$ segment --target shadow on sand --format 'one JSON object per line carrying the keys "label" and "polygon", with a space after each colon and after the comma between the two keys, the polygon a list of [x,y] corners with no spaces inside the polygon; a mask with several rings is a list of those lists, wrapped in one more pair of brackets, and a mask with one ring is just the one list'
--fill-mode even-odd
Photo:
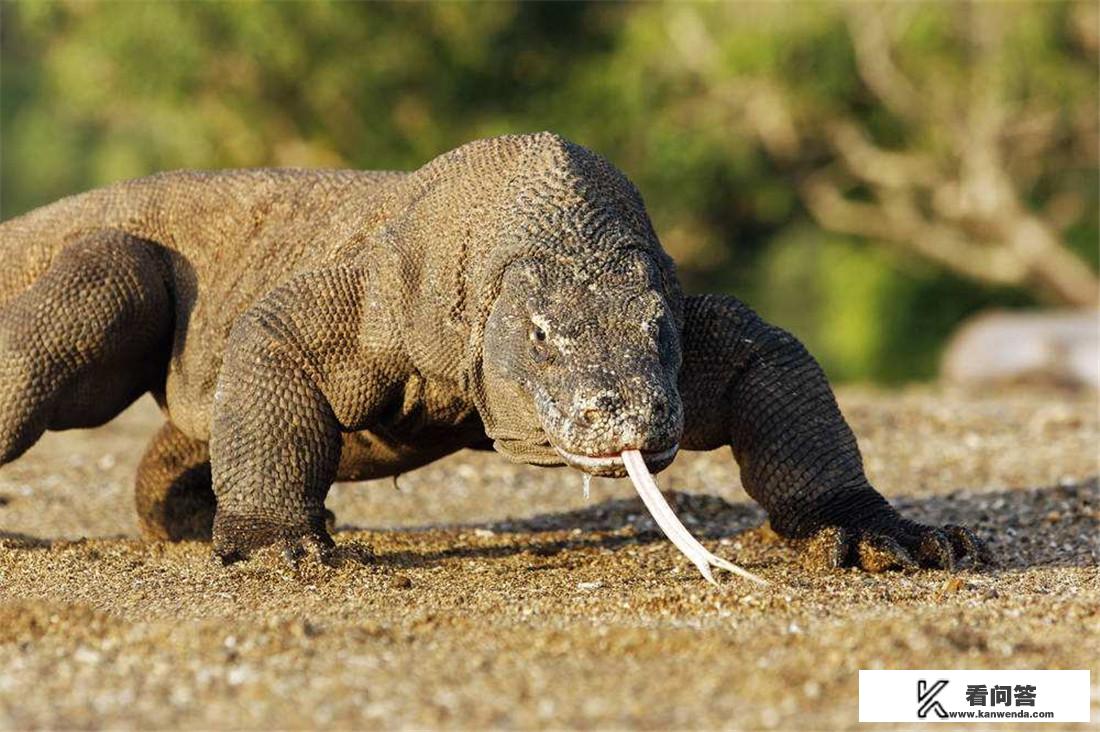
{"label": "shadow on sand", "polygon": [[[959,491],[939,496],[915,498],[893,497],[892,502],[907,517],[928,524],[960,524],[969,526],[990,543],[1000,569],[1020,569],[1032,567],[1100,567],[1100,483],[1096,477],[1081,481],[1040,488],[1004,490],[989,492]],[[363,529],[374,531],[422,532],[443,530],[458,533],[485,529],[498,534],[527,535],[515,542],[472,546],[465,544],[433,552],[387,552],[363,557],[364,561],[403,566],[423,566],[454,558],[494,558],[526,552],[545,557],[584,547],[613,549],[628,544],[645,544],[663,539],[639,499],[610,499],[580,510],[536,515],[525,519],[482,523],[422,526],[395,530]],[[715,496],[667,491],[668,500],[685,525],[700,539],[735,538],[763,524],[767,515],[754,503],[733,504]],[[558,534],[539,542],[537,534]]]}
{"label": "shadow on sand", "polygon": [[[892,503],[907,517],[927,524],[960,524],[969,526],[989,542],[1001,570],[1037,567],[1100,567],[1100,480],[1093,478],[1041,488],[1000,490],[989,492],[959,491],[939,496],[919,497],[892,496]],[[453,558],[496,558],[527,552],[545,558],[582,548],[614,549],[628,544],[644,544],[665,540],[639,499],[610,499],[579,510],[536,515],[529,518],[483,523],[429,525],[398,529],[382,529],[341,525],[339,531],[369,531],[373,533],[407,533],[442,532],[456,534],[454,548],[423,552],[407,551],[373,552],[365,541],[341,541],[339,552],[344,560],[398,566],[428,566]],[[702,539],[743,538],[760,533],[749,531],[765,523],[765,512],[752,502],[734,504],[716,496],[668,491],[666,496],[676,513],[693,534]],[[0,531],[0,547],[21,550],[46,549],[73,541],[52,541],[17,532]],[[481,529],[503,536],[499,540],[471,545],[459,535]]]}

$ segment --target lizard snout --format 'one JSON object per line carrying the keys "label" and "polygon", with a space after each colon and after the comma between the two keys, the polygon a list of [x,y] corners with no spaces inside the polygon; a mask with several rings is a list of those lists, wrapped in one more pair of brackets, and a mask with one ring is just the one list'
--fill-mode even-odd
{"label": "lizard snout", "polygon": [[562,432],[563,446],[571,452],[592,456],[618,455],[623,449],[635,449],[647,452],[658,452],[666,450],[678,443],[682,430],[682,420],[678,403],[674,405],[669,397],[658,390],[640,390],[600,389],[575,395]]}
{"label": "lizard snout", "polygon": [[608,416],[622,410],[625,403],[621,396],[613,392],[605,392],[591,399],[581,399],[575,406],[573,417],[575,421],[584,426],[589,427],[597,425],[601,422],[607,420]]}

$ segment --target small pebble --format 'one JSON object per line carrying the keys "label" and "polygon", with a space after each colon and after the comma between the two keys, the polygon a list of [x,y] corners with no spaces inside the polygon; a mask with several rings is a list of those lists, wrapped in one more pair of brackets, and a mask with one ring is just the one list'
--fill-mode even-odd
{"label": "small pebble", "polygon": [[940,593],[945,594],[953,594],[964,588],[966,583],[960,577],[954,576],[947,579],[940,588]]}

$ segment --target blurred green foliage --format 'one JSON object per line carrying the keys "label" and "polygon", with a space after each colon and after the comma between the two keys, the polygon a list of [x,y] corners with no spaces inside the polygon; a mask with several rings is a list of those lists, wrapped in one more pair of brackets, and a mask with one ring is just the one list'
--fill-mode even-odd
{"label": "blurred green foliage", "polygon": [[[677,258],[688,291],[731,291],[806,340],[833,378],[896,382],[933,376],[943,341],[963,316],[991,305],[1025,306],[1037,303],[1033,289],[985,286],[868,238],[826,231],[815,222],[798,192],[799,183],[814,168],[831,164],[829,147],[815,137],[817,119],[854,119],[878,145],[937,153],[955,119],[912,125],[870,93],[860,73],[843,7],[830,5],[717,4],[697,5],[529,3],[112,3],[31,1],[0,6],[0,211],[5,219],[69,193],[165,169],[289,165],[408,169],[472,138],[550,128],[609,157],[640,186],[665,247]],[[1058,3],[1012,4],[998,83],[1006,94],[1070,112],[1094,110],[1097,81],[1095,49],[1077,35],[1079,6]],[[948,95],[965,95],[974,50],[960,40],[958,14],[946,3],[912,10],[897,40],[899,60],[910,74]],[[1058,146],[1026,195],[1029,206],[1041,207],[1067,189],[1087,201],[1065,230],[1066,242],[1097,266],[1096,160]],[[782,150],[783,128],[769,137],[747,118],[769,119],[747,92],[762,87],[779,96],[795,130],[797,149]]]}

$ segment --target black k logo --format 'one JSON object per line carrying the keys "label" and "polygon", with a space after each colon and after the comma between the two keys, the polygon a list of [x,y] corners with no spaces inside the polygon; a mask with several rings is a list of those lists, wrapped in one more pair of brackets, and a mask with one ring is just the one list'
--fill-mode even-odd
{"label": "black k logo", "polygon": [[930,711],[935,711],[936,715],[941,718],[947,718],[948,715],[942,706],[935,698],[943,689],[948,684],[948,680],[941,679],[936,681],[930,685],[924,680],[919,680],[917,685],[918,715],[919,718],[926,718]]}

